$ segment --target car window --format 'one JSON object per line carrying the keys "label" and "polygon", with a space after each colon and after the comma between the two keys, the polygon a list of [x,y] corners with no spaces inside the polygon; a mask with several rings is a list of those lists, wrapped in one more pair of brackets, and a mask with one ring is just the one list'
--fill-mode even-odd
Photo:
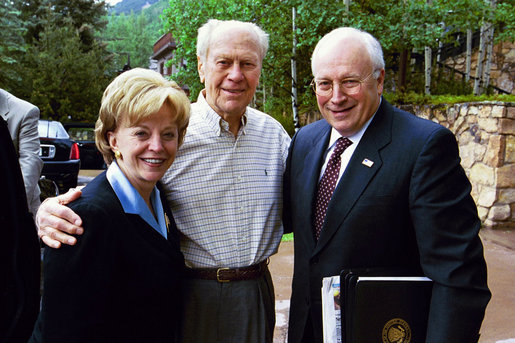
{"label": "car window", "polygon": [[53,138],[66,139],[70,137],[60,122],[52,121],[40,120],[38,126],[39,137],[44,137]]}
{"label": "car window", "polygon": [[95,139],[94,128],[89,128],[85,127],[81,128],[78,127],[68,128],[68,133],[73,140],[78,141],[94,141]]}

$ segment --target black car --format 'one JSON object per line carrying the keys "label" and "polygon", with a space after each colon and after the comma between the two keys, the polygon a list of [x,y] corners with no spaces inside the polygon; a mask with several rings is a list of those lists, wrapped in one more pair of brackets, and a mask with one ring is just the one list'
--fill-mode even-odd
{"label": "black car", "polygon": [[65,192],[70,188],[77,186],[78,176],[80,168],[80,157],[78,144],[71,139],[61,123],[57,121],[39,120],[38,128],[40,143],[40,156],[44,163],[42,173],[42,175],[56,183],[60,193]]}
{"label": "black car", "polygon": [[81,165],[81,169],[105,169],[106,165],[102,155],[97,148],[95,143],[94,124],[90,123],[63,123],[64,128],[66,129],[71,139],[78,143],[80,153]]}

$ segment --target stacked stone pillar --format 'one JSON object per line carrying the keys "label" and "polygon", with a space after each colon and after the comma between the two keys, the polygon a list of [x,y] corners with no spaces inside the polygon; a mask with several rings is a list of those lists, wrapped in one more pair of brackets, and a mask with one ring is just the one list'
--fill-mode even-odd
{"label": "stacked stone pillar", "polygon": [[479,215],[484,228],[507,230],[515,229],[515,103],[493,102],[482,102],[480,103],[463,103],[451,105],[419,106],[409,106],[405,109],[421,117],[435,121],[448,128],[455,133],[459,146],[463,166],[472,184],[472,195],[477,205]]}

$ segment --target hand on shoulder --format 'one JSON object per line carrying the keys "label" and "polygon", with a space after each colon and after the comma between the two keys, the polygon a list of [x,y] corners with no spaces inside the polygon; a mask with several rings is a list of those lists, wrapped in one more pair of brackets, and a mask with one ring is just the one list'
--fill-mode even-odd
{"label": "hand on shoulder", "polygon": [[38,235],[47,246],[54,248],[59,248],[61,244],[74,245],[76,242],[76,238],[69,235],[79,235],[83,234],[82,221],[78,215],[65,205],[79,198],[82,195],[81,188],[71,188],[68,192],[57,197],[48,198],[42,203],[37,212],[36,217],[36,222],[38,229]]}

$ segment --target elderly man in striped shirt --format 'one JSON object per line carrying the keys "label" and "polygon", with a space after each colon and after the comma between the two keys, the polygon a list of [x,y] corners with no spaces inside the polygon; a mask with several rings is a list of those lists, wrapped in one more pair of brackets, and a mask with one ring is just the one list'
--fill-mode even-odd
{"label": "elderly man in striped shirt", "polygon": [[[192,106],[191,119],[184,142],[179,150],[175,161],[162,180],[177,225],[182,234],[181,249],[185,257],[187,268],[184,296],[185,306],[183,342],[244,342],[253,343],[272,342],[275,322],[274,290],[267,264],[268,257],[276,253],[283,231],[281,224],[282,198],[282,179],[290,138],[281,125],[271,117],[248,106],[254,95],[259,81],[263,60],[268,48],[268,35],[255,24],[236,21],[209,20],[198,32],[197,51],[199,77],[206,87]],[[54,200],[45,202],[38,213],[39,233],[45,243],[52,247],[59,247],[60,243],[74,244],[76,239],[65,234],[81,234],[80,218]],[[79,196],[77,192],[59,196],[61,204]]]}

